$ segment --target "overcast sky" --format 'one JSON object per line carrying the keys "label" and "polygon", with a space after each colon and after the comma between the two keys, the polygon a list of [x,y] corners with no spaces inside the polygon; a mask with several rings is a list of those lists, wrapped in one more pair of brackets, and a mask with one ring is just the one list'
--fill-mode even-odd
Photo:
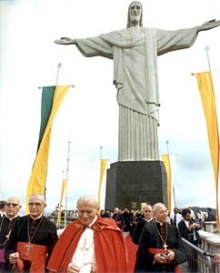
{"label": "overcast sky", "polygon": [[[74,38],[92,37],[104,33],[125,28],[127,19],[127,8],[131,1],[125,0],[82,0],[78,1],[68,0],[20,0],[16,1],[0,1],[0,139],[0,199],[13,195],[19,195],[25,202],[26,190],[36,152],[40,124],[41,98],[41,91],[38,87],[56,84],[58,64],[62,63],[58,77],[58,84],[69,84],[74,86],[69,90],[55,119],[52,132],[47,183],[47,199],[49,211],[53,209],[59,201],[62,179],[66,172],[68,152],[68,140],[70,145],[67,200],[69,208],[75,208],[75,201],[81,194],[96,193],[98,188],[99,168],[97,161],[100,157],[109,159],[109,164],[117,162],[118,106],[116,100],[116,90],[112,83],[113,79],[113,64],[111,60],[99,57],[84,58],[74,46],[60,46],[52,42],[62,36]],[[160,155],[168,153],[177,155],[174,176],[176,205],[181,207],[191,205],[215,207],[215,188],[208,144],[207,133],[201,101],[195,77],[191,73],[209,71],[207,54],[204,47],[209,46],[208,54],[212,70],[217,104],[220,90],[219,76],[220,56],[220,27],[200,34],[192,48],[174,52],[158,57],[159,71],[160,98],[161,102],[159,135]],[[168,29],[175,29],[196,26],[215,18],[220,19],[220,0],[142,0],[144,12],[144,26]]]}

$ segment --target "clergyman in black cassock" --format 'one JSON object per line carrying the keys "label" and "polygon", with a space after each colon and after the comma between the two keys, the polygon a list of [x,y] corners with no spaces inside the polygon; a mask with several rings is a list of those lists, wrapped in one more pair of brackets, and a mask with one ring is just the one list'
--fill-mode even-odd
{"label": "clergyman in black cassock", "polygon": [[14,224],[8,241],[5,248],[5,260],[10,262],[12,267],[17,266],[20,271],[21,266],[24,272],[33,272],[44,273],[46,268],[47,262],[54,247],[58,239],[57,234],[56,225],[43,215],[43,212],[46,205],[44,199],[43,195],[38,194],[34,194],[30,196],[29,202],[30,214],[19,218]]}
{"label": "clergyman in black cassock", "polygon": [[165,272],[174,273],[178,272],[179,268],[179,264],[183,263],[187,260],[186,251],[178,229],[174,226],[166,222],[167,220],[168,211],[164,205],[160,203],[158,203],[153,206],[153,214],[154,220],[144,227],[140,238],[139,245],[136,256],[135,273],[153,272]]}

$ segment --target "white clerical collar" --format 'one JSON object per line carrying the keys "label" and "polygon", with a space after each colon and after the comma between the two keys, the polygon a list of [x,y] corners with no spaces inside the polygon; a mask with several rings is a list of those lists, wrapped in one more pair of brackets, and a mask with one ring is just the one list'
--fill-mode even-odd
{"label": "white clerical collar", "polygon": [[30,214],[30,218],[35,221],[39,219],[43,216],[43,212],[41,215],[37,217],[32,217]]}
{"label": "white clerical collar", "polygon": [[96,221],[98,217],[96,214],[93,220],[88,226],[90,229],[92,226]]}
{"label": "white clerical collar", "polygon": [[146,223],[147,222],[151,222],[153,219],[154,218],[147,219],[145,218]]}
{"label": "white clerical collar", "polygon": [[188,228],[189,226],[189,221],[185,220],[184,218],[183,220],[185,223]]}
{"label": "white clerical collar", "polygon": [[162,226],[166,223],[159,222],[159,221],[155,219],[156,222],[160,224],[160,226]]}
{"label": "white clerical collar", "polygon": [[11,221],[17,217],[19,215],[17,214],[13,217],[9,217],[5,214],[4,214],[6,218],[10,220]]}

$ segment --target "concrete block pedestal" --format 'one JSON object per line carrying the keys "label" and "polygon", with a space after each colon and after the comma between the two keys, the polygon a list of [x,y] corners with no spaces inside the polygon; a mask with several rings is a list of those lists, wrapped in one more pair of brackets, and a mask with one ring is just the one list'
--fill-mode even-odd
{"label": "concrete block pedestal", "polygon": [[110,169],[107,170],[106,193],[105,209],[109,209],[111,210],[118,206],[121,209],[128,208],[129,210],[134,209],[141,209],[141,203],[145,203],[148,202],[152,205],[158,202],[163,202],[167,207],[167,186],[166,173],[164,165],[162,161],[124,161],[120,162],[117,162],[110,165]]}

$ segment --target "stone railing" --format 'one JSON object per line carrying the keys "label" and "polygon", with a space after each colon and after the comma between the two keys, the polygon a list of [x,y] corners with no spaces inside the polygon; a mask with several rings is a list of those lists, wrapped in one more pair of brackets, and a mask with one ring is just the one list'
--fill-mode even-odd
{"label": "stone railing", "polygon": [[218,233],[217,225],[216,221],[212,221],[208,222],[203,222],[203,230],[205,231],[213,234]]}
{"label": "stone railing", "polygon": [[[61,219],[61,221],[59,225],[59,228],[63,228],[70,224],[71,223],[76,220],[76,218],[69,216],[62,216]],[[47,216],[48,218],[49,219],[57,225],[57,216],[49,215],[51,216]]]}
{"label": "stone railing", "polygon": [[[205,253],[216,254],[220,254],[220,234],[216,232],[217,228],[215,227],[216,223],[211,228],[211,224],[209,227],[213,232],[215,229],[215,233],[216,234],[201,230],[199,232],[201,239],[202,245],[201,243],[201,248]],[[212,257],[210,256],[198,255],[198,272],[205,273],[220,273],[220,266],[218,265],[214,265],[212,261]]]}
{"label": "stone railing", "polygon": [[216,222],[204,222],[203,225],[203,230],[200,230],[199,233],[201,240],[201,246],[197,247],[186,240],[184,238],[183,240],[186,247],[187,252],[188,256],[188,269],[192,269],[189,271],[187,272],[209,273],[220,273],[220,265],[217,265],[213,263],[213,258],[214,254],[220,254],[220,233],[218,232]]}

